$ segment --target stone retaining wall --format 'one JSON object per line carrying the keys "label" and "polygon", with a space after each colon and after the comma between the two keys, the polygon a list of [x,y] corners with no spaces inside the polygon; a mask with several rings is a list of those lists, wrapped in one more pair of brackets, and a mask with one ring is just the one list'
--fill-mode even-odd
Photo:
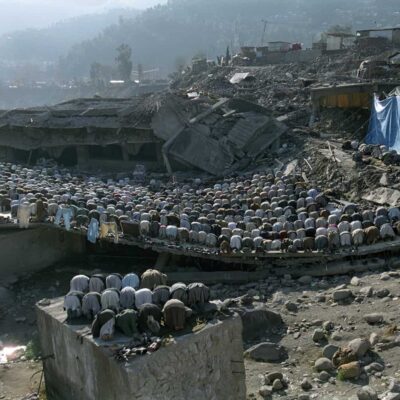
{"label": "stone retaining wall", "polygon": [[1,251],[0,274],[0,278],[5,277],[10,274],[18,276],[28,272],[38,271],[54,264],[64,259],[76,256],[82,254],[86,251],[86,240],[84,236],[50,226],[39,225],[26,229],[19,229],[18,226],[0,226],[0,247]]}

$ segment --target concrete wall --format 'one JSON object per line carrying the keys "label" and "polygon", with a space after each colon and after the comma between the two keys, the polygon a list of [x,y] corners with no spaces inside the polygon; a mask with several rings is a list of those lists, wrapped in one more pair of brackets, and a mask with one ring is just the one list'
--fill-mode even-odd
{"label": "concrete wall", "polygon": [[285,62],[289,63],[294,62],[311,62],[322,55],[322,52],[319,50],[311,49],[308,49],[304,50],[294,51],[286,53]]}
{"label": "concrete wall", "polygon": [[[133,399],[148,400],[240,400],[246,399],[245,388],[245,376],[243,360],[242,325],[240,317],[236,316],[226,320],[208,324],[205,328],[194,334],[186,335],[176,338],[176,343],[162,348],[153,354],[137,357],[127,364],[118,362],[114,358],[109,347],[101,346],[102,341],[94,341],[91,335],[86,335],[87,326],[77,325],[67,325],[63,323],[66,316],[62,309],[62,300],[58,299],[48,307],[37,307],[37,320],[43,356],[55,355],[51,358],[44,360],[44,370],[48,400],[129,400]],[[113,344],[126,342],[127,338],[115,337]]]}
{"label": "concrete wall", "polygon": [[263,61],[263,64],[277,64],[286,63],[307,62],[311,62],[322,55],[321,50],[315,49],[307,49],[303,50],[284,52],[271,52],[267,54]]}
{"label": "concrete wall", "polygon": [[22,230],[15,226],[0,225],[0,247],[1,251],[0,274],[0,278],[10,274],[19,275],[29,272],[40,270],[66,258],[75,256],[84,253],[86,248],[85,237],[80,235],[69,232],[49,226],[38,225],[27,230]]}

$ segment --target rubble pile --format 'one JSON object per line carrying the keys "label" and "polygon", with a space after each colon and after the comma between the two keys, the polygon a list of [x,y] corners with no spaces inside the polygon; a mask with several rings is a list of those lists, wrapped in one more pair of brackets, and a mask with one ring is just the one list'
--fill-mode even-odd
{"label": "rubble pile", "polygon": [[[297,112],[302,115],[302,119],[297,120],[298,125],[307,125],[309,116],[309,86],[319,82],[330,84],[346,81],[354,81],[355,77],[350,75],[348,71],[358,67],[359,61],[354,61],[351,55],[336,57],[321,57],[311,63],[297,63],[281,65],[269,65],[261,67],[227,67],[223,68],[217,67],[207,72],[185,75],[173,83],[174,88],[190,92],[205,93],[220,97],[244,97],[270,110],[277,116],[293,112]],[[229,83],[235,74],[247,74],[247,77],[235,84]]]}

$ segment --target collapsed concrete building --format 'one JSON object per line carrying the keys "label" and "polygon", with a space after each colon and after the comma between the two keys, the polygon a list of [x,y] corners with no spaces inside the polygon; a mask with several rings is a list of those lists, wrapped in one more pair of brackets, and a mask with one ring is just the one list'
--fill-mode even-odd
{"label": "collapsed concrete building", "polygon": [[279,137],[287,128],[271,116],[266,109],[241,99],[212,99],[202,95],[191,96],[167,93],[125,99],[97,98],[73,100],[49,107],[10,110],[0,113],[0,160],[20,162],[30,164],[34,163],[41,157],[54,159],[65,166],[77,166],[83,169],[131,170],[138,164],[143,164],[150,170],[171,172],[189,167],[197,169],[216,175],[234,170],[248,164],[264,154],[268,148],[279,145]]}

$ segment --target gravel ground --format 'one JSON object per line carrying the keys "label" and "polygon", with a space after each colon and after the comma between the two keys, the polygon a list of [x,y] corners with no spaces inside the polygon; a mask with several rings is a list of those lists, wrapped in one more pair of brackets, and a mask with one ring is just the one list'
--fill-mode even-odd
{"label": "gravel ground", "polygon": [[[358,275],[358,280],[351,275],[313,279],[306,277],[297,281],[288,276],[283,279],[273,277],[263,282],[254,282],[240,286],[216,285],[211,287],[213,297],[223,299],[245,296],[252,298],[254,306],[265,306],[282,315],[283,323],[281,327],[265,327],[276,329],[272,341],[283,347],[285,356],[274,362],[263,362],[245,358],[248,399],[263,399],[259,392],[266,374],[273,372],[281,372],[288,387],[274,392],[270,398],[293,399],[357,399],[357,390],[368,384],[380,394],[385,392],[392,378],[397,378],[400,370],[400,347],[397,340],[398,311],[400,303],[400,274],[396,271],[380,272]],[[8,285],[9,295],[14,296],[8,306],[2,301],[0,324],[0,338],[4,346],[28,345],[30,353],[34,353],[37,336],[35,324],[34,304],[40,299],[57,297],[66,294],[70,278],[77,273],[92,273],[85,265],[63,266],[59,265],[31,275]],[[371,348],[364,357],[360,358],[362,369],[358,379],[340,380],[336,370],[329,371],[329,375],[317,373],[314,367],[315,361],[322,356],[322,350],[328,343],[344,348],[352,339],[361,338],[369,339],[372,333],[377,333],[379,344]],[[18,363],[0,366],[0,399],[18,400],[38,389],[40,377],[41,363],[29,360],[23,361]],[[382,314],[383,322],[375,325],[369,325],[363,317],[372,313]],[[336,303],[332,298],[338,290],[350,291],[350,296]],[[371,362],[379,362],[383,367],[383,371],[364,371]],[[245,342],[245,349],[267,340],[272,340],[271,336]],[[313,339],[314,331],[323,330],[323,340],[316,343]],[[307,391],[301,389],[301,383],[306,377],[313,387]],[[333,328],[327,331],[323,329],[328,320]],[[370,286],[372,293],[367,293]]]}

